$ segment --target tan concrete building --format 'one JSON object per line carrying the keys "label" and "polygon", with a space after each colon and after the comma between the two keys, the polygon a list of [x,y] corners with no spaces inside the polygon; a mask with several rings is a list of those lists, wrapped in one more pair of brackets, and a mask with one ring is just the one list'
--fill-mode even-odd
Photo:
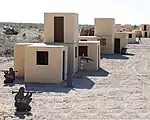
{"label": "tan concrete building", "polygon": [[95,22],[94,35],[100,37],[101,45],[101,53],[106,54],[113,54],[114,52],[114,41],[115,31],[116,33],[115,28],[115,19],[113,18],[95,18]]}
{"label": "tan concrete building", "polygon": [[17,43],[16,45],[15,43],[14,50],[14,69],[19,72],[16,72],[16,76],[20,77],[24,77],[24,71],[25,73],[24,69],[25,57],[25,48],[27,45],[31,45],[34,43]]}
{"label": "tan concrete building", "polygon": [[140,30],[145,31],[150,31],[150,24],[140,24],[139,26]]}
{"label": "tan concrete building", "polygon": [[121,24],[115,24],[115,28],[116,32],[120,32],[121,28]]}
{"label": "tan concrete building", "polygon": [[135,30],[134,31],[136,35],[136,37],[142,36],[142,32],[139,28]]}
{"label": "tan concrete building", "polygon": [[126,35],[129,35],[125,32],[116,32],[114,40],[114,53],[120,53],[122,48],[124,47],[125,48],[127,46],[128,42],[128,36]]}
{"label": "tan concrete building", "polygon": [[44,13],[44,41],[42,42],[55,43],[77,43],[78,41],[78,14],[74,13]]}
{"label": "tan concrete building", "polygon": [[143,24],[139,25],[139,27],[142,33],[142,37],[146,38],[150,37],[150,24]]}
{"label": "tan concrete building", "polygon": [[[15,53],[16,57],[15,62],[15,70],[17,70],[19,74],[16,75],[19,76],[24,77],[24,81],[26,82],[30,82],[35,83],[33,82],[44,83],[59,83],[66,79],[67,71],[67,63],[68,55],[67,57],[68,48],[67,46],[59,45],[61,46],[55,45],[47,45],[43,43],[33,43],[26,45],[28,44],[20,44],[20,43],[15,45],[15,51],[20,51],[17,53]],[[21,56],[20,58],[16,56]]]}
{"label": "tan concrete building", "polygon": [[82,56],[83,53],[85,57],[88,58],[92,59],[94,61],[90,61],[86,62],[85,60],[83,68],[85,70],[98,70],[100,67],[100,42],[98,41],[79,41],[79,63],[78,63],[80,67],[81,61],[80,59]]}
{"label": "tan concrete building", "polygon": [[132,32],[133,30],[132,25],[130,24],[126,24],[122,25],[120,24],[116,24],[116,27],[121,28],[117,31],[115,32],[126,32],[124,31],[128,32]]}
{"label": "tan concrete building", "polygon": [[60,44],[64,44],[68,46],[68,70],[70,71],[77,72],[78,68],[78,56],[74,54],[78,52],[78,14],[74,13],[45,13],[44,16],[44,43],[53,44],[53,43]]}
{"label": "tan concrete building", "polygon": [[128,29],[128,28],[131,29],[132,29],[132,25],[130,24],[125,24],[124,27]]}
{"label": "tan concrete building", "polygon": [[44,43],[19,43],[15,44],[14,48],[14,64],[15,70],[17,70],[18,71],[17,76],[23,77],[25,78],[25,82],[48,83],[59,83],[66,79],[67,72],[70,71],[74,73],[78,71],[80,67],[79,64],[79,55],[80,55],[82,51],[81,52],[82,47],[86,47],[87,49],[87,56],[95,61],[85,63],[85,69],[88,70],[96,70],[99,68],[100,64],[100,44],[99,37],[92,37],[87,40],[92,40],[94,41],[88,42],[90,41],[81,41],[79,44],[78,31],[78,14],[74,13],[45,13],[44,16]]}
{"label": "tan concrete building", "polygon": [[127,40],[128,38],[128,43],[131,44],[137,43],[136,42],[136,32],[134,31],[132,32],[126,32],[128,37]]}
{"label": "tan concrete building", "polygon": [[68,56],[67,51],[67,46],[59,45],[61,46],[53,45],[49,45],[43,44],[35,45],[36,44],[28,46],[25,49],[25,82],[30,82],[47,83],[59,83],[66,79],[67,77],[67,60]]}
{"label": "tan concrete building", "polygon": [[121,26],[126,29],[125,30],[125,31],[130,32],[134,31],[133,30],[132,25],[130,24],[125,24]]}
{"label": "tan concrete building", "polygon": [[[93,45],[97,43],[98,42],[99,42],[98,46],[100,43],[100,47],[99,50],[100,56],[99,56],[101,59],[101,46],[100,37],[96,36],[80,36],[78,37],[79,39],[79,44],[81,44],[83,40],[83,43],[85,43],[89,45],[92,44]],[[90,48],[89,50],[91,50]],[[86,41],[88,42],[85,42]],[[92,43],[92,41],[93,41],[93,42]],[[96,54],[95,53],[95,55],[96,55]]]}
{"label": "tan concrete building", "polygon": [[147,38],[149,38],[150,36],[150,31],[141,31],[142,33],[142,37]]}
{"label": "tan concrete building", "polygon": [[96,36],[78,36],[78,40],[81,41],[100,41],[100,37]]}

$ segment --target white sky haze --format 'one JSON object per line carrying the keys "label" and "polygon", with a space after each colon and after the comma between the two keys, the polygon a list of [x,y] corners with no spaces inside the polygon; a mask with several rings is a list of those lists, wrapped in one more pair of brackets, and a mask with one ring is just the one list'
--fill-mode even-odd
{"label": "white sky haze", "polygon": [[150,0],[0,0],[1,7],[0,8],[0,22],[18,22],[39,23],[43,23],[44,19],[44,12],[74,12],[79,14],[79,24],[94,24],[94,18],[106,18],[104,17],[111,18],[115,18],[115,22],[117,23],[126,24],[133,24],[150,23],[150,15],[149,13],[150,9],[149,4],[150,6]]}

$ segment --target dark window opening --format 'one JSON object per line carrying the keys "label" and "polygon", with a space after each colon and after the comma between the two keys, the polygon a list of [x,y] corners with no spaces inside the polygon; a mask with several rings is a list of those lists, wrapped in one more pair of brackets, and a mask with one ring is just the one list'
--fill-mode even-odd
{"label": "dark window opening", "polygon": [[87,39],[82,39],[79,41],[87,41]]}
{"label": "dark window opening", "polygon": [[146,31],[147,26],[145,24],[144,27],[144,31]]}
{"label": "dark window opening", "polygon": [[77,58],[77,47],[75,47],[75,58]]}
{"label": "dark window opening", "polygon": [[132,34],[129,34],[129,38],[132,38]]}
{"label": "dark window opening", "polygon": [[115,38],[114,41],[114,53],[120,53],[120,38]]}
{"label": "dark window opening", "polygon": [[100,38],[100,45],[106,45],[106,38]]}
{"label": "dark window opening", "polygon": [[62,75],[62,80],[65,80],[65,51],[63,51],[63,62]]}
{"label": "dark window opening", "polygon": [[82,56],[84,53],[84,56],[88,56],[88,46],[79,46],[79,56]]}
{"label": "dark window opening", "polygon": [[147,32],[145,32],[145,37],[147,37]]}
{"label": "dark window opening", "polygon": [[38,65],[48,65],[48,52],[46,51],[37,51],[37,62],[36,60],[37,64]]}

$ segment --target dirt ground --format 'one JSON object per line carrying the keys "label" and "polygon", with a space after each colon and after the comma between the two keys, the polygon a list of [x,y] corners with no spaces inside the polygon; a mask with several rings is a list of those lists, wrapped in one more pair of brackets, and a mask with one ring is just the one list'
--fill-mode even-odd
{"label": "dirt ground", "polygon": [[[88,78],[78,79],[74,79],[73,84],[75,88],[71,89],[63,87],[63,85],[47,84],[27,84],[25,85],[20,82],[12,86],[3,86],[3,74],[1,71],[0,76],[0,120],[16,120],[20,119],[31,120],[150,120],[150,57],[150,39],[143,39],[141,44],[132,44],[128,45],[128,55],[123,56],[119,55],[105,55],[101,60],[101,67],[100,71],[83,73]],[[32,108],[31,115],[21,114],[15,115],[14,98],[15,94],[11,94],[11,90],[18,90],[19,86],[24,86],[28,90],[40,91],[40,93],[33,94],[33,100],[31,103]],[[13,65],[13,58],[0,58],[0,69],[6,69]]]}

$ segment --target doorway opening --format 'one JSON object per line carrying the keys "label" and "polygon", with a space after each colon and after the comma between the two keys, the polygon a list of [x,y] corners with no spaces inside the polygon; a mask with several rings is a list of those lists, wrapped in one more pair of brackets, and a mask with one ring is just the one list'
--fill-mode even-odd
{"label": "doorway opening", "polygon": [[115,41],[114,46],[114,53],[120,53],[120,38],[115,38],[114,43]]}
{"label": "doorway opening", "polygon": [[146,31],[147,26],[145,24],[144,27],[144,31]]}
{"label": "doorway opening", "polygon": [[60,43],[64,43],[64,17],[54,17],[54,42]]}
{"label": "doorway opening", "polygon": [[100,67],[100,46],[98,44],[98,70]]}
{"label": "doorway opening", "polygon": [[65,80],[65,51],[63,51],[63,60],[62,73],[62,80]]}
{"label": "doorway opening", "polygon": [[147,33],[146,31],[144,36],[145,36],[146,39],[147,37]]}

